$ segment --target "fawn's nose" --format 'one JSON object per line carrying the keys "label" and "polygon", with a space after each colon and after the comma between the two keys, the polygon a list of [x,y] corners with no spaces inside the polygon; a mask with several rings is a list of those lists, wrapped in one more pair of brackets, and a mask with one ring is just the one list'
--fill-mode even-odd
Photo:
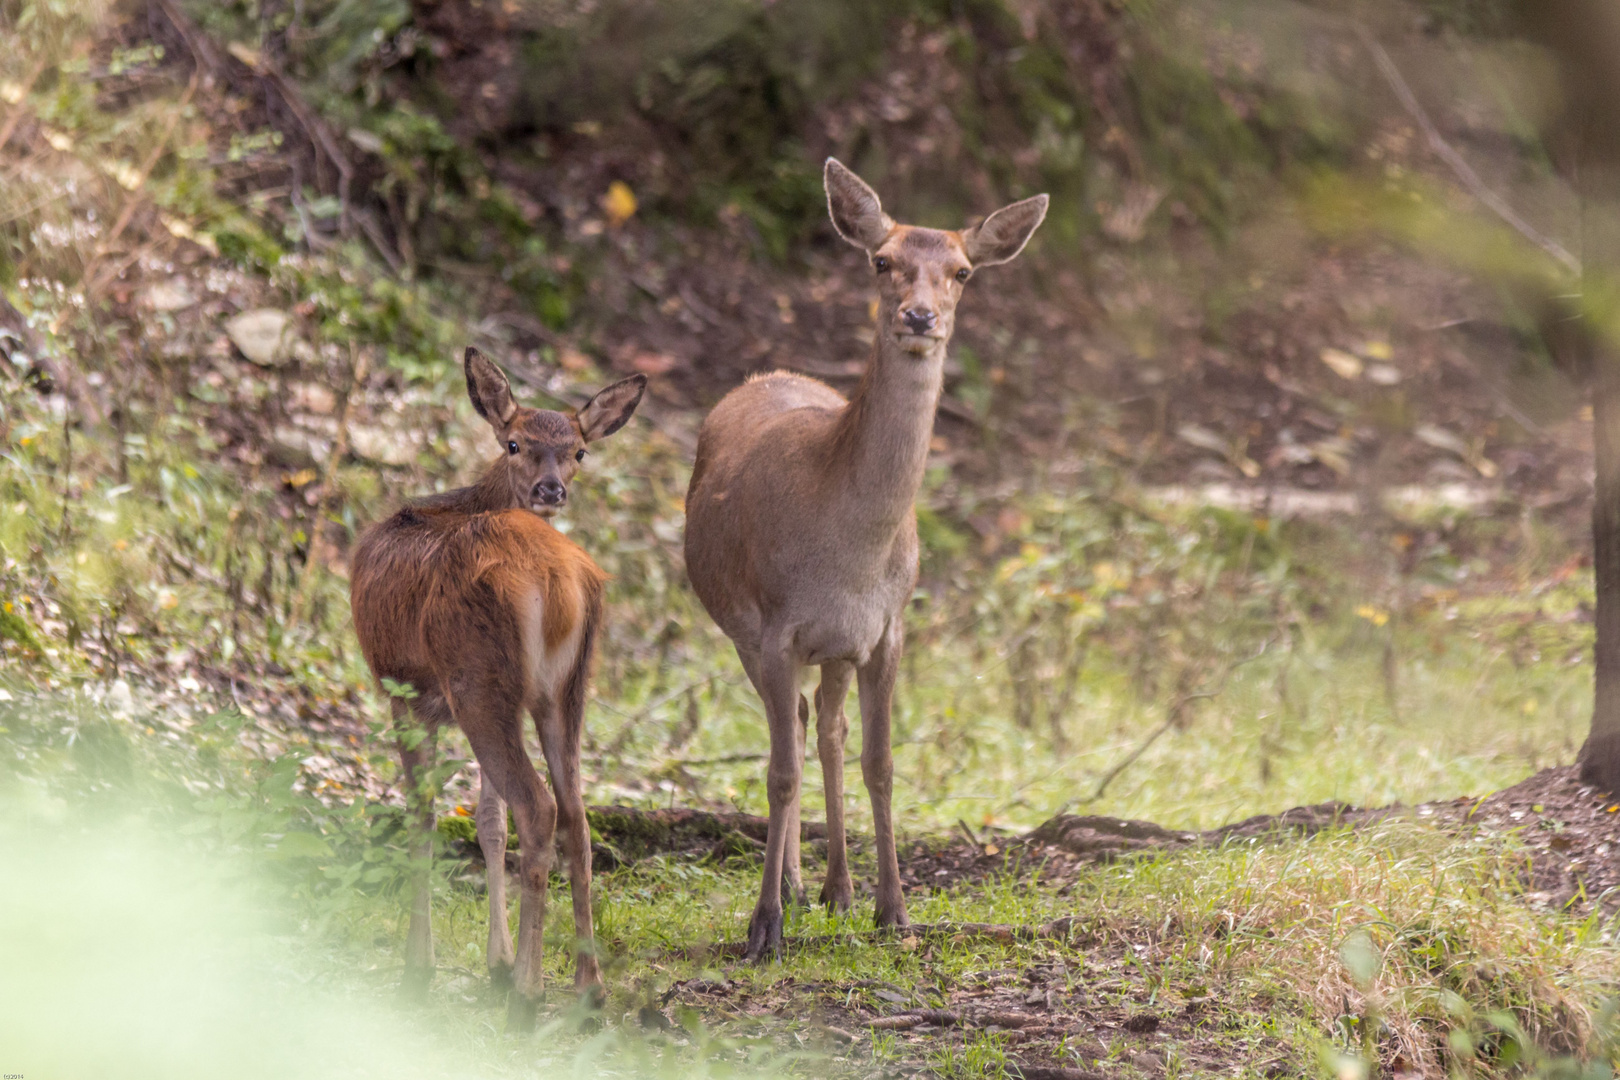
{"label": "fawn's nose", "polygon": [[926,334],[934,328],[937,322],[937,315],[934,311],[921,308],[913,308],[903,312],[902,317],[904,324],[911,333],[919,335]]}
{"label": "fawn's nose", "polygon": [[546,477],[537,482],[533,489],[533,497],[540,503],[553,505],[562,503],[566,497],[566,490],[563,484],[555,477]]}

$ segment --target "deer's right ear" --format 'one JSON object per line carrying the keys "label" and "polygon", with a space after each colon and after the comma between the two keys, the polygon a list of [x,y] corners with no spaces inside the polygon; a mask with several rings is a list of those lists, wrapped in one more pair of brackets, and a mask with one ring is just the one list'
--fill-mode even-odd
{"label": "deer's right ear", "polygon": [[517,412],[517,405],[513,399],[509,382],[503,371],[475,348],[469,346],[465,352],[464,365],[469,397],[476,411],[493,426],[505,426]]}
{"label": "deer's right ear", "polygon": [[870,253],[878,248],[894,228],[894,221],[883,212],[877,193],[854,173],[834,158],[828,157],[824,169],[824,184],[828,199],[830,216],[839,235],[848,242]]}

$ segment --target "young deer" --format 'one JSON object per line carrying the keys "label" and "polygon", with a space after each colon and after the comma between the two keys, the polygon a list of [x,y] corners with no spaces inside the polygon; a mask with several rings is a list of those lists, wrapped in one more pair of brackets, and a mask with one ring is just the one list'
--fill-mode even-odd
{"label": "young deer", "polygon": [[758,960],[781,947],[783,875],[796,894],[800,889],[798,805],[808,708],[798,694],[801,667],[822,667],[816,698],[819,754],[825,778],[829,868],[820,899],[830,907],[848,908],[853,901],[843,822],[843,748],[849,726],[842,709],[852,675],[857,678],[863,729],[862,769],[873,807],[878,853],[876,925],[906,925],[891,813],[890,705],[902,643],[901,615],[917,581],[919,551],[913,502],[924,472],[946,350],[963,286],[977,267],[1007,262],[1018,254],[1046,215],[1045,194],[1011,204],[972,228],[953,232],[895,224],[871,188],[836,160],[827,160],[824,177],[831,217],[839,236],[867,252],[879,292],[878,330],[870,363],[850,401],[819,381],[782,371],[751,379],[721,400],[702,426],[687,502],[685,549],[689,577],[703,605],[731,640],[766,708],[771,744],[767,784],[770,818],[762,889],[749,928],[747,956]]}
{"label": "young deer", "polygon": [[[404,779],[418,845],[404,982],[406,993],[425,994],[433,969],[428,868],[435,822],[431,781],[437,728],[448,722],[461,726],[479,763],[482,780],[476,820],[478,840],[486,861],[490,918],[487,961],[496,986],[511,985],[509,1025],[530,1027],[542,981],[542,933],[557,824],[561,822],[578,943],[575,988],[597,993],[602,981],[594,953],[590,890],[591,857],[579,769],[582,715],[605,577],[585,552],[544,521],[567,503],[567,485],[591,443],[614,433],[628,421],[642,397],[647,378],[639,374],[605,388],[574,415],[519,406],[501,369],[470,347],[464,361],[469,396],[477,412],[490,423],[505,452],[473,486],[414,501],[364,534],[354,554],[350,602],[359,642],[374,677],[411,685],[417,696],[392,698]],[[521,905],[516,953],[506,923],[505,874],[508,803],[520,838]],[[548,793],[523,745],[523,711],[533,716],[550,775],[552,793]]]}

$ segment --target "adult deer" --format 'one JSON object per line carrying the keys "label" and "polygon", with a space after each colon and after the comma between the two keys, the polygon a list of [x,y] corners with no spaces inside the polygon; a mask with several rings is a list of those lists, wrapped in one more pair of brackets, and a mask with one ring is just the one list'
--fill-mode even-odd
{"label": "adult deer", "polygon": [[919,574],[914,498],[922,480],[957,301],[975,268],[1007,262],[1019,253],[1044,217],[1049,199],[1044,194],[1010,204],[970,229],[951,231],[898,225],[885,214],[874,191],[839,161],[827,159],[824,178],[832,221],[840,236],[867,253],[879,292],[878,325],[871,361],[850,401],[817,380],[781,371],[750,379],[723,398],[703,423],[687,500],[686,559],[690,579],[705,608],[730,638],[766,709],[771,744],[767,788],[770,816],[762,889],[748,929],[747,957],[757,960],[781,948],[783,876],[799,892],[799,795],[808,707],[801,713],[798,681],[802,666],[821,666],[816,698],[819,754],[825,778],[829,865],[820,899],[830,907],[847,909],[854,899],[845,846],[843,799],[844,701],[852,675],[858,682],[863,733],[862,770],[873,808],[878,860],[876,925],[906,925],[891,812],[890,708],[902,641],[902,612]]}
{"label": "adult deer", "polygon": [[[433,768],[436,732],[446,722],[461,726],[481,768],[476,834],[486,862],[490,919],[487,962],[496,986],[510,986],[509,1027],[532,1026],[542,981],[542,944],[547,888],[559,820],[568,864],[577,942],[576,989],[598,994],[602,979],[592,947],[591,856],[580,774],[580,740],[587,679],[601,613],[604,576],[587,554],[544,520],[567,504],[567,486],[590,444],[621,429],[638,406],[647,380],[642,374],[612,384],[573,414],[519,406],[500,367],[470,347],[464,361],[468,393],[477,412],[490,424],[504,452],[472,486],[417,500],[368,530],[358,543],[352,563],[351,605],[359,643],[375,678],[411,686],[416,697],[392,697],[404,781],[417,844],[404,982],[407,994],[424,995],[433,971],[429,876],[434,818]],[[519,835],[521,899],[516,952],[507,925],[505,861],[508,803]],[[550,776],[548,793],[523,745],[523,712],[533,715]]]}

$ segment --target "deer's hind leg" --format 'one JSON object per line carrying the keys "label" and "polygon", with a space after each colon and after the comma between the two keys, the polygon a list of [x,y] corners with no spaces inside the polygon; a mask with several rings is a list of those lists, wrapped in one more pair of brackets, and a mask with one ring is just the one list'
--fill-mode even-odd
{"label": "deer's hind leg", "polygon": [[853,665],[842,661],[823,663],[821,681],[816,692],[818,751],[824,777],[827,836],[827,863],[826,876],[820,897],[821,902],[832,910],[849,910],[853,901],[853,887],[848,865],[844,813],[844,751],[849,725],[843,706],[854,671]]}
{"label": "deer's hind leg", "polygon": [[509,1030],[530,1030],[543,986],[543,933],[548,882],[553,860],[557,807],[531,762],[523,742],[523,689],[519,679],[507,680],[486,676],[457,701],[457,717],[479,762],[483,776],[509,805],[519,838],[520,911],[508,1020]]}
{"label": "deer's hind leg", "polygon": [[862,720],[862,771],[872,804],[878,871],[875,898],[875,922],[878,927],[909,925],[909,921],[898,872],[896,844],[892,814],[892,786],[891,707],[902,646],[902,629],[896,615],[866,664],[858,669],[857,677]]}

